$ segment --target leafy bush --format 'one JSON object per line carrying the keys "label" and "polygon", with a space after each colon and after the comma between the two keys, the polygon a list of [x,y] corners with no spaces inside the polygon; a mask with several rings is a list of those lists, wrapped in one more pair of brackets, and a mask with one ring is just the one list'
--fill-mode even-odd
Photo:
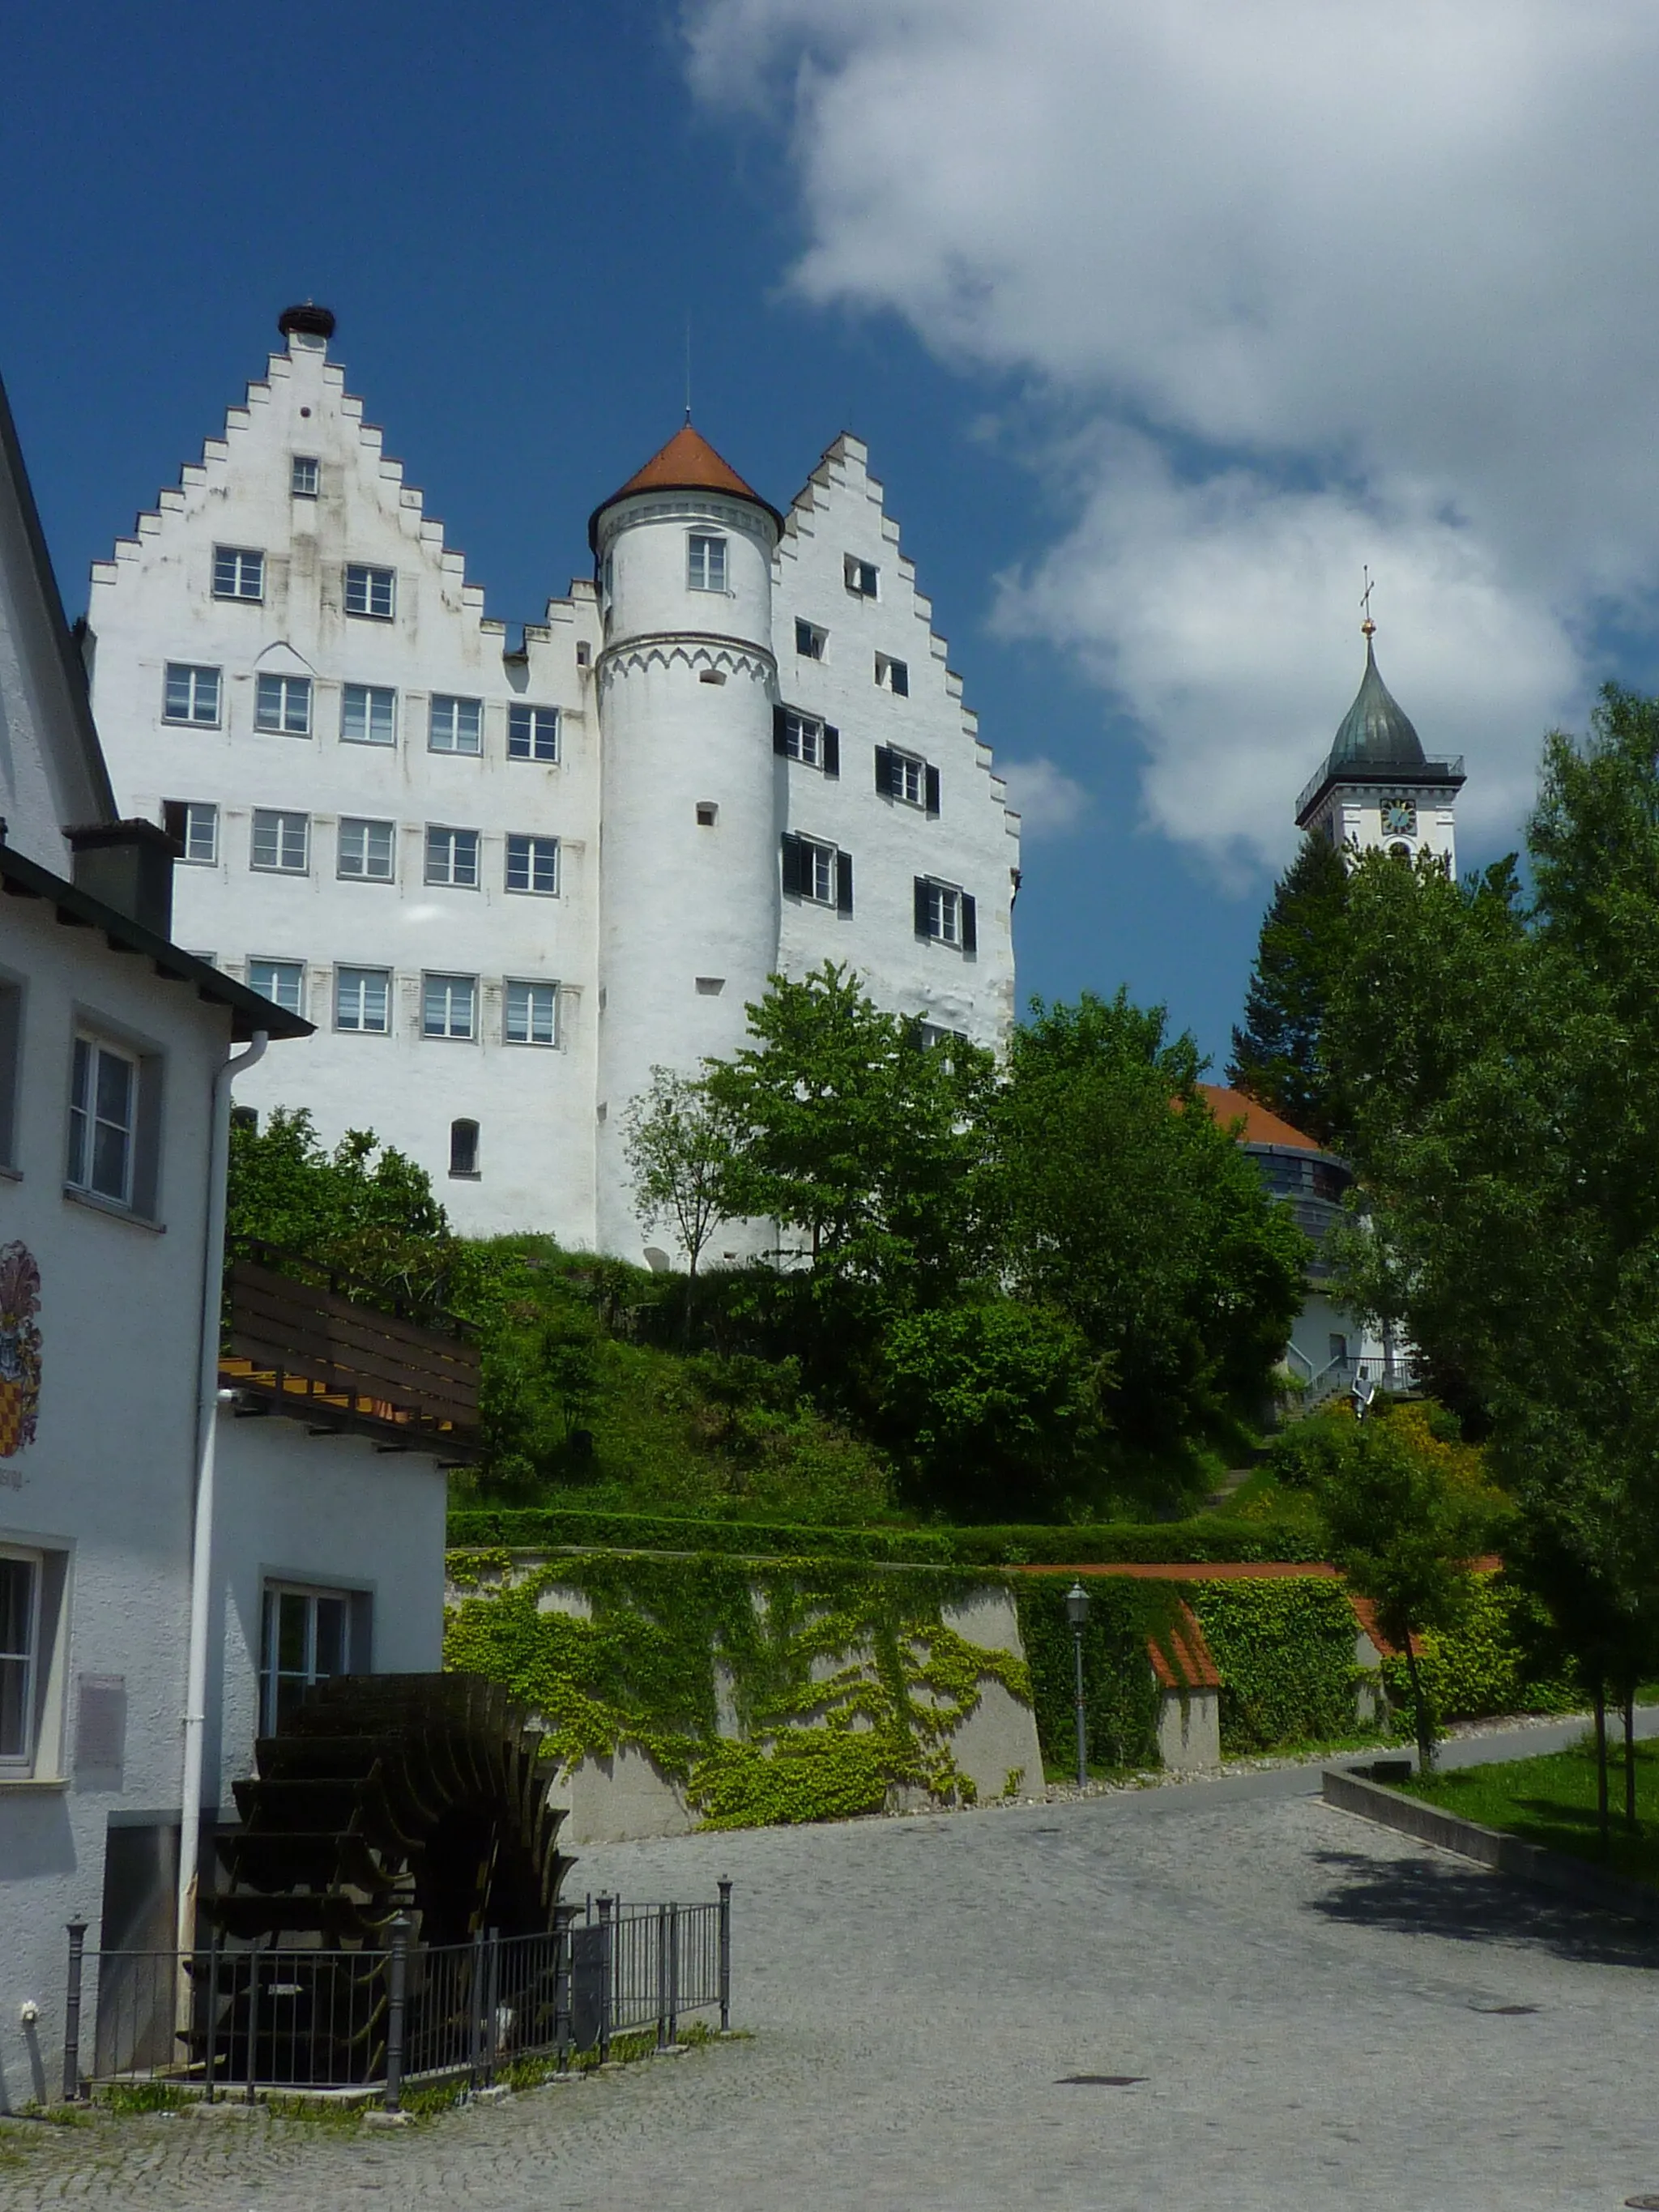
{"label": "leafy bush", "polygon": [[1284,1578],[1194,1582],[1184,1588],[1222,1678],[1219,1717],[1224,1753],[1250,1753],[1352,1735],[1356,1725],[1355,1618],[1342,1584],[1327,1578]]}
{"label": "leafy bush", "polygon": [[[1508,1713],[1568,1711],[1582,1707],[1588,1693],[1571,1671],[1552,1652],[1548,1619],[1537,1600],[1501,1575],[1476,1577],[1468,1613],[1456,1629],[1443,1633],[1426,1632],[1418,1639],[1419,1672],[1433,1711],[1440,1720],[1474,1719]],[[1405,1659],[1391,1658],[1384,1662],[1383,1677],[1391,1701],[1403,1711],[1410,1698]]]}

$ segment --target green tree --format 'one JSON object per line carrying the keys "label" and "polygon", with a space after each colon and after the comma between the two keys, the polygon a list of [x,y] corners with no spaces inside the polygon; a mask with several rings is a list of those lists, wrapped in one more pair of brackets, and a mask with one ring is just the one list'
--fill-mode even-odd
{"label": "green tree", "polygon": [[670,1223],[687,1258],[687,1274],[682,1323],[682,1342],[690,1343],[699,1259],[715,1228],[727,1218],[725,1192],[734,1162],[731,1128],[704,1082],[659,1066],[653,1068],[648,1091],[629,1103],[625,1121],[625,1154],[633,1178],[636,1210],[644,1227]]}
{"label": "green tree", "polygon": [[1348,869],[1345,854],[1322,833],[1306,835],[1296,858],[1277,884],[1262,925],[1246,1002],[1244,1024],[1233,1030],[1228,1081],[1323,1145],[1339,1145],[1344,1122],[1338,1087],[1320,1053],[1321,1039],[1334,973],[1342,957],[1346,924]]}
{"label": "green tree", "polygon": [[1111,1002],[1087,994],[1075,1006],[1034,1004],[1031,1019],[1012,1038],[1006,1082],[994,1103],[997,1211],[1006,1273],[1023,1296],[1066,1317],[1104,1366],[1103,1409],[1121,1451],[1169,1455],[1224,1407],[1256,1412],[1301,1302],[1307,1244],[1285,1209],[1268,1196],[1253,1163],[1212,1118],[1198,1086],[1200,1062],[1190,1036],[1169,1039],[1164,1009],[1139,1010],[1121,991]]}

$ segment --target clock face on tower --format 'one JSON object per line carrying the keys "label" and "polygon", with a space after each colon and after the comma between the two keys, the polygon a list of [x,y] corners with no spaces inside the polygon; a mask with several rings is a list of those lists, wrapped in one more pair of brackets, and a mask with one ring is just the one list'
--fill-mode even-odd
{"label": "clock face on tower", "polygon": [[1382,827],[1385,836],[1415,835],[1417,829],[1417,811],[1414,799],[1408,796],[1395,794],[1383,797],[1381,805]]}

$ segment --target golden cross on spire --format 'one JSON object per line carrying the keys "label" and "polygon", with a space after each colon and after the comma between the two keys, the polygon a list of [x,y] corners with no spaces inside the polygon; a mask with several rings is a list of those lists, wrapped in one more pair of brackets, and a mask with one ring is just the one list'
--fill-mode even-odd
{"label": "golden cross on spire", "polygon": [[1364,580],[1364,587],[1360,602],[1363,612],[1362,634],[1369,640],[1375,633],[1376,627],[1370,616],[1370,600],[1373,586],[1367,564],[1362,570]]}

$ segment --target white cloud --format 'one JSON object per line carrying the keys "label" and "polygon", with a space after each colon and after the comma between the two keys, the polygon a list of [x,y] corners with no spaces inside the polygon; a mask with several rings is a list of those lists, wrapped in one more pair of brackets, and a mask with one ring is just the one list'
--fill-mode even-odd
{"label": "white cloud", "polygon": [[1023,833],[1027,841],[1065,836],[1079,825],[1090,810],[1091,796],[1085,787],[1045,756],[1024,759],[999,759],[996,770],[1006,781],[1009,805],[1021,815]]}
{"label": "white cloud", "polygon": [[1311,770],[1358,676],[1353,606],[1362,560],[1378,575],[1382,668],[1431,750],[1469,753],[1464,811],[1477,826],[1513,821],[1547,724],[1583,706],[1585,633],[1608,608],[1644,618],[1659,564],[1659,308],[1650,278],[1659,242],[1659,10],[1626,0],[1589,9],[1564,0],[1406,0],[1371,12],[1315,0],[700,0],[689,18],[693,82],[711,101],[747,99],[787,112],[809,240],[793,280],[811,300],[902,314],[943,356],[1020,376],[1068,427],[1048,447],[1069,509],[1062,535],[1004,591],[1002,622],[1066,643],[1144,732],[1150,819],[1208,848],[1283,854],[1286,800]]}

